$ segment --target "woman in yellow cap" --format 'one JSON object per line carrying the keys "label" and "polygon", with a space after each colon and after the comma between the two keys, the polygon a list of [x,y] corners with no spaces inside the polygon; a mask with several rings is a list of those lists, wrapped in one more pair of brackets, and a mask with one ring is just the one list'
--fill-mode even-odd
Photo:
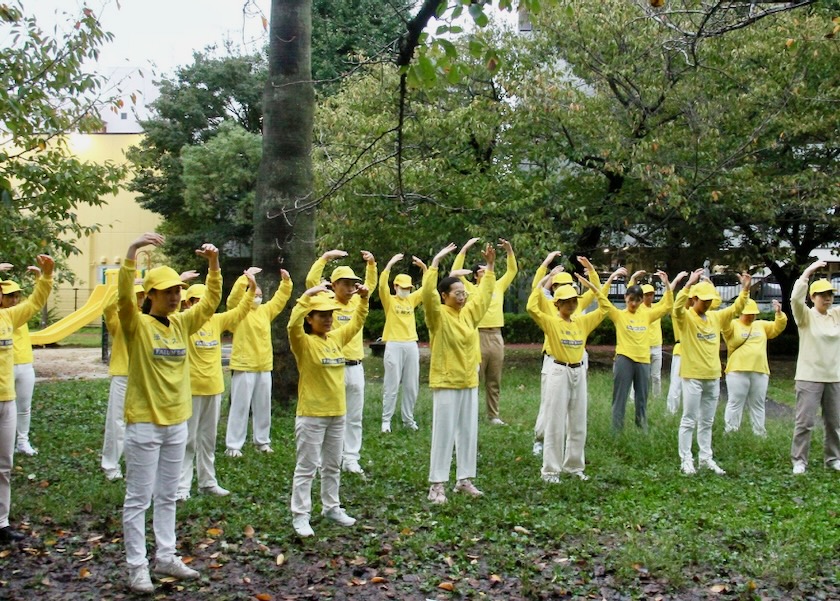
{"label": "woman in yellow cap", "polygon": [[[42,274],[37,279],[33,294],[24,302],[12,307],[0,309],[0,545],[23,539],[25,535],[12,529],[9,523],[9,515],[11,496],[11,473],[13,462],[17,417],[16,396],[14,377],[14,330],[22,326],[45,305],[52,288],[54,261],[49,255],[38,255],[37,262]],[[9,263],[0,265],[3,271],[12,267]],[[11,281],[0,282],[0,292],[3,285],[9,286]]]}
{"label": "woman in yellow cap", "polygon": [[541,289],[549,282],[554,274],[549,274],[531,291],[526,310],[547,336],[553,361],[546,379],[546,397],[544,411],[544,443],[541,476],[544,481],[558,484],[561,473],[566,472],[586,481],[584,451],[587,433],[587,402],[588,398],[586,374],[582,361],[587,337],[604,320],[609,304],[604,292],[589,281],[576,273],[577,280],[595,295],[599,305],[597,310],[583,314],[576,313],[579,304],[577,291],[571,284],[561,284],[553,294],[553,302],[546,298]]}
{"label": "woman in yellow cap", "polygon": [[739,431],[743,411],[745,404],[750,409],[750,418],[753,432],[758,436],[766,436],[765,421],[765,401],[769,380],[769,365],[767,357],[767,341],[780,335],[787,325],[787,317],[781,310],[781,304],[774,299],[773,303],[775,318],[773,322],[755,319],[759,312],[757,303],[749,298],[738,319],[725,323],[722,331],[727,346],[728,356],[725,370],[728,398],[725,413],[725,432]]}
{"label": "woman in yellow cap", "polygon": [[211,244],[205,244],[195,252],[208,260],[207,291],[199,303],[189,311],[180,312],[181,290],[186,286],[175,271],[168,267],[157,267],[146,272],[143,283],[148,313],[138,312],[133,291],[137,251],[148,245],[160,246],[164,238],[156,233],[146,233],[130,245],[120,270],[118,281],[118,304],[120,321],[129,351],[130,365],[125,402],[126,433],[125,437],[126,491],[123,509],[123,528],[130,587],[133,591],[147,593],[154,591],[149,572],[146,554],[145,512],[154,501],[154,529],[156,544],[155,573],[182,579],[198,579],[198,572],[186,566],[175,552],[175,536],[176,496],[187,439],[187,423],[192,411],[187,348],[190,336],[211,318],[220,300],[221,284],[218,250]]}
{"label": "woman in yellow cap", "polygon": [[[747,274],[740,275],[742,290],[732,306],[719,310],[709,310],[717,295],[714,285],[708,281],[698,282],[705,269],[701,268],[692,272],[686,285],[676,297],[672,313],[675,329],[679,329],[682,348],[680,369],[683,391],[683,411],[679,427],[678,446],[682,472],[688,476],[696,473],[692,451],[692,440],[696,429],[699,452],[699,466],[710,470],[723,476],[726,472],[714,461],[712,449],[712,430],[719,398],[721,371],[720,351],[722,327],[742,310],[749,296],[751,277]],[[690,310],[685,307],[688,296],[693,300]]]}
{"label": "woman in yellow cap", "polygon": [[[224,385],[221,357],[221,337],[223,332],[233,330],[238,322],[245,318],[251,310],[257,286],[253,274],[247,270],[244,275],[250,285],[237,306],[222,313],[216,313],[191,336],[188,351],[190,367],[190,383],[192,399],[192,415],[188,421],[188,436],[176,500],[190,499],[190,491],[195,469],[200,493],[226,497],[230,492],[218,484],[215,467],[215,451],[222,396]],[[197,305],[206,293],[206,284],[195,284],[186,289],[187,309]]]}
{"label": "woman in yellow cap", "polygon": [[296,459],[291,498],[292,525],[298,536],[309,537],[315,535],[309,522],[312,507],[311,490],[316,473],[320,470],[321,486],[322,516],[342,526],[352,526],[356,520],[348,515],[341,506],[339,496],[342,451],[344,444],[345,422],[347,410],[345,387],[345,350],[349,342],[362,330],[368,311],[368,287],[361,285],[354,287],[355,311],[350,321],[342,327],[334,328],[334,313],[342,307],[325,285],[317,285],[306,290],[299,298],[291,313],[287,327],[290,345],[299,370],[298,396],[295,425]]}
{"label": "woman in yellow cap", "polygon": [[[417,430],[418,426],[414,418],[414,410],[419,388],[419,354],[415,315],[415,309],[422,301],[420,290],[411,291],[414,287],[410,275],[403,273],[397,275],[393,281],[395,293],[391,294],[389,288],[389,279],[390,271],[394,264],[403,259],[404,255],[400,253],[391,258],[379,276],[379,295],[385,314],[385,323],[382,338],[385,342],[383,388],[382,433],[389,433],[391,429],[391,419],[395,412],[398,392],[402,385],[401,417],[404,426],[410,430]],[[425,271],[425,265],[415,257],[413,263]]]}
{"label": "woman in yellow cap", "polygon": [[[791,454],[794,474],[802,474],[806,471],[810,448],[811,434],[815,425],[817,408],[821,408],[825,426],[824,461],[826,467],[840,472],[840,359],[840,307],[833,305],[835,289],[827,279],[819,279],[808,285],[809,280],[816,271],[826,267],[826,261],[816,261],[809,266],[795,283],[791,295],[792,312],[799,331],[799,349],[795,377],[796,399],[796,412]],[[806,290],[814,306],[809,309],[805,304]]]}

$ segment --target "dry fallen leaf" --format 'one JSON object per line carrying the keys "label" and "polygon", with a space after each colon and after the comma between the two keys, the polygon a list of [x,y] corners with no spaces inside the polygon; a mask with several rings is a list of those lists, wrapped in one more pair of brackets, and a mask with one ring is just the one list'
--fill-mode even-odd
{"label": "dry fallen leaf", "polygon": [[258,601],[270,601],[272,600],[272,596],[270,594],[266,593],[259,593],[255,595],[255,597]]}
{"label": "dry fallen leaf", "polygon": [[448,556],[444,558],[445,563],[450,567],[452,567],[454,564],[454,560],[450,557]]}
{"label": "dry fallen leaf", "polygon": [[177,581],[179,580],[174,577],[170,576],[166,576],[159,578],[159,581],[165,583],[172,583],[179,582]]}
{"label": "dry fallen leaf", "polygon": [[370,579],[370,583],[374,584],[378,584],[387,582],[385,578],[379,576],[375,576]]}
{"label": "dry fallen leaf", "polygon": [[0,558],[4,558],[11,554],[11,552],[9,549],[5,549],[1,551],[0,552]]}
{"label": "dry fallen leaf", "polygon": [[79,571],[79,578],[83,579],[88,578],[89,578],[91,574],[89,569],[86,567],[82,567]]}
{"label": "dry fallen leaf", "polygon": [[206,532],[208,536],[219,537],[223,532],[224,531],[218,528],[211,528],[206,531]]}
{"label": "dry fallen leaf", "polygon": [[491,582],[491,586],[502,583],[502,579],[499,575],[495,574],[491,574],[489,578]]}
{"label": "dry fallen leaf", "polygon": [[186,557],[182,557],[182,562],[185,564],[189,564],[193,562],[194,560],[194,558],[190,556],[184,556]]}
{"label": "dry fallen leaf", "polygon": [[728,590],[728,586],[725,584],[716,584],[711,587],[710,586],[710,591],[714,593],[720,593],[725,592]]}
{"label": "dry fallen leaf", "polygon": [[454,584],[451,582],[441,582],[438,586],[438,588],[443,590],[450,591],[450,592],[454,590]]}
{"label": "dry fallen leaf", "polygon": [[277,555],[276,560],[276,565],[278,566],[282,566],[285,562],[285,557],[283,553],[281,553]]}
{"label": "dry fallen leaf", "polygon": [[527,529],[523,527],[519,526],[515,526],[513,530],[517,533],[525,535],[530,535],[530,531]]}
{"label": "dry fallen leaf", "polygon": [[249,525],[247,525],[244,529],[244,534],[246,538],[253,538],[255,534],[255,531],[253,527]]}

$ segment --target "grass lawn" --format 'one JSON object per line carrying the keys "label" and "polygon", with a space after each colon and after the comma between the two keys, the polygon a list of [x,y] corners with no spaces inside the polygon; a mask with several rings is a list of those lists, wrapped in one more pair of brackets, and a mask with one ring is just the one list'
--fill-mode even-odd
{"label": "grass lawn", "polygon": [[[293,534],[288,507],[294,461],[293,414],[276,407],[273,425],[274,455],[260,455],[249,444],[240,460],[222,455],[225,415],[222,419],[217,467],[220,484],[233,491],[228,498],[193,497],[178,507],[178,532],[181,551],[202,574],[201,582],[161,584],[165,598],[261,599],[563,599],[733,599],[839,598],[838,476],[822,468],[822,429],[815,431],[810,469],[803,478],[790,475],[791,417],[770,419],[767,439],[755,439],[749,428],[723,437],[721,403],[713,440],[716,459],[729,473],[722,477],[703,470],[693,478],[680,475],[676,446],[678,418],[667,415],[662,399],[649,404],[650,432],[645,435],[632,426],[632,403],[624,433],[616,437],[610,430],[611,373],[591,370],[586,483],[569,477],[552,486],[539,480],[540,459],[531,455],[532,430],[539,399],[539,356],[533,351],[509,352],[503,383],[502,414],[509,427],[480,426],[477,486],[486,493],[480,500],[449,494],[449,504],[435,508],[426,501],[432,395],[423,385],[418,403],[419,433],[406,432],[395,420],[393,434],[380,435],[382,360],[368,359],[363,464],[368,477],[343,476],[342,502],[359,523],[347,530],[320,519],[317,484],[314,491],[313,539],[301,542]],[[85,599],[116,598],[126,594],[120,520],[124,485],[105,481],[97,465],[109,385],[106,381],[37,384],[33,412],[33,438],[42,453],[32,458],[16,455],[11,522],[28,524],[31,534],[25,547],[0,552],[0,597]],[[792,380],[784,378],[772,383],[783,393],[792,395]]]}

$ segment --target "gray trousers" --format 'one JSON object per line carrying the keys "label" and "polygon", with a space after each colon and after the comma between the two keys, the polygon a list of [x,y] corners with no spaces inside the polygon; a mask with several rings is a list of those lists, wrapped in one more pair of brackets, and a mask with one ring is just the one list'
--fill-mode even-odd
{"label": "gray trousers", "polygon": [[613,429],[618,431],[623,429],[627,400],[631,384],[634,389],[635,423],[640,428],[647,429],[646,406],[649,388],[650,372],[650,364],[636,362],[623,355],[617,355],[614,364],[614,382],[612,404],[612,419]]}
{"label": "gray trousers", "polygon": [[796,398],[796,409],[794,429],[791,451],[791,458],[793,462],[803,462],[807,465],[810,448],[811,435],[815,425],[817,409],[821,407],[825,430],[824,459],[826,465],[840,459],[840,382],[833,382],[827,383],[796,380],[795,384]]}

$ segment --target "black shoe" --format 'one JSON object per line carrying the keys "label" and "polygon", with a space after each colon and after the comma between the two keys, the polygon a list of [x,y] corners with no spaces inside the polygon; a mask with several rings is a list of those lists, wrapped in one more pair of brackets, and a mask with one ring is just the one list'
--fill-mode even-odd
{"label": "black shoe", "polygon": [[6,544],[19,541],[24,539],[25,535],[22,533],[12,529],[10,526],[5,526],[7,527],[0,528],[0,544]]}

